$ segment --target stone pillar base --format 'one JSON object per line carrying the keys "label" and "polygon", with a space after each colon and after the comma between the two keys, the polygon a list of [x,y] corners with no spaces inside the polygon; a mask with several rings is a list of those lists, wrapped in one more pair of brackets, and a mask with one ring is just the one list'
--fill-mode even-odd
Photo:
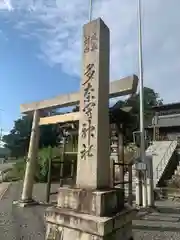
{"label": "stone pillar base", "polygon": [[73,239],[80,240],[109,240],[107,239],[116,240],[129,240],[133,238],[132,233],[132,217],[134,217],[134,211],[124,211],[120,213],[113,217],[107,218],[109,217],[98,217],[86,214],[78,213],[73,212],[69,210],[60,209],[51,207],[47,210],[46,215],[47,227],[46,236],[46,240],[51,240],[55,239],[60,240],[75,240]]}
{"label": "stone pillar base", "polygon": [[120,197],[123,193],[121,189],[116,189],[104,191],[96,191],[80,189],[61,188],[59,189],[58,202],[57,207],[51,207],[46,210],[45,217],[47,223],[46,236],[46,240],[50,240],[54,239],[61,240],[108,240],[108,239],[115,240],[129,240],[133,239],[132,232],[132,220],[135,216],[137,211],[132,208],[128,206],[124,206],[124,204],[120,204],[122,200]]}
{"label": "stone pillar base", "polygon": [[28,199],[30,200],[25,200],[13,201],[13,204],[18,206],[19,207],[27,207],[36,205],[40,205],[38,204],[40,203],[32,199]]}

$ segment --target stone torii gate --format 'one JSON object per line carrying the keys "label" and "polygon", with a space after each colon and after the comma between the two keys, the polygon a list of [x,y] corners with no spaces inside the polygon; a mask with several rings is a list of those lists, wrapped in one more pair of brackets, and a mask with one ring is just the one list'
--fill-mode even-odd
{"label": "stone torii gate", "polygon": [[[22,114],[33,114],[33,120],[30,140],[27,160],[23,188],[22,194],[21,198],[19,202],[21,206],[25,206],[28,204],[33,204],[34,202],[32,197],[34,180],[34,174],[35,170],[37,153],[38,149],[39,135],[39,126],[42,125],[54,124],[58,123],[75,121],[80,119],[80,112],[67,113],[60,115],[51,116],[47,116],[43,117],[41,113],[44,113],[44,111],[50,111],[57,108],[66,107],[75,105],[79,104],[80,100],[80,92],[72,93],[61,95],[51,99],[47,99],[37,102],[22,104],[20,108]],[[127,77],[114,81],[110,82],[109,98],[113,98],[127,95],[136,93],[138,84],[138,78],[136,75],[134,75]]]}

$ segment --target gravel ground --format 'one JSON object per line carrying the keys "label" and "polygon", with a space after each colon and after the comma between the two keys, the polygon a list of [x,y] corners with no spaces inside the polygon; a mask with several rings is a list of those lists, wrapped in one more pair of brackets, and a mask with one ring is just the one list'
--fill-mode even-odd
{"label": "gravel ground", "polygon": [[[20,208],[12,204],[13,200],[18,200],[20,196],[22,187],[22,183],[13,183],[6,192],[0,201],[0,240],[45,240],[45,233],[44,212],[47,206],[34,206],[30,208]],[[180,240],[180,202],[165,201],[158,203],[158,208],[160,212],[155,211],[144,216],[140,219],[133,221],[134,235],[134,240]],[[34,190],[34,195],[37,200],[45,201],[45,184],[36,184]],[[57,185],[53,185],[53,190],[57,189]]]}
{"label": "gravel ground", "polygon": [[[13,204],[12,205],[13,200],[18,200],[20,196],[22,188],[22,183],[13,183],[6,192],[0,201],[0,240],[44,240],[45,238],[44,212],[47,206],[34,206],[30,208],[20,208]],[[34,190],[35,196],[37,200],[45,201],[45,186],[42,184],[36,184]]]}
{"label": "gravel ground", "polygon": [[134,239],[137,240],[179,240],[180,238],[180,233],[176,232],[172,232],[164,231],[166,232],[154,231],[147,231],[137,230],[139,231],[134,231]]}

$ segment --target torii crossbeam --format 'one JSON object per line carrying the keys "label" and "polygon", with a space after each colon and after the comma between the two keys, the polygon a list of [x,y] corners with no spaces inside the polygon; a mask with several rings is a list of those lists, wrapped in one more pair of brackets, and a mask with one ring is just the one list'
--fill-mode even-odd
{"label": "torii crossbeam", "polygon": [[[21,113],[25,113],[24,114],[35,111],[36,110],[51,110],[56,108],[73,106],[74,105],[78,104],[80,100],[80,93],[78,92],[74,92],[76,93],[72,93],[58,96],[51,99],[41,100],[43,101],[29,103],[25,104],[21,104],[20,109]],[[138,78],[136,75],[132,75],[115,81],[110,82],[110,88],[109,97],[112,98],[133,94],[136,92],[138,84]]]}

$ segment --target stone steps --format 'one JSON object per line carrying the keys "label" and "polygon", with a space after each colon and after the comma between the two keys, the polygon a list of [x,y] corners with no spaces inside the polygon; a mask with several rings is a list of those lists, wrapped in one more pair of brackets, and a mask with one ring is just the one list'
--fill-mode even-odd
{"label": "stone steps", "polygon": [[171,213],[164,213],[155,212],[151,213],[147,213],[146,215],[144,215],[139,219],[133,220],[133,229],[146,229],[160,231],[170,231],[179,232],[180,230],[180,216],[179,214]]}

